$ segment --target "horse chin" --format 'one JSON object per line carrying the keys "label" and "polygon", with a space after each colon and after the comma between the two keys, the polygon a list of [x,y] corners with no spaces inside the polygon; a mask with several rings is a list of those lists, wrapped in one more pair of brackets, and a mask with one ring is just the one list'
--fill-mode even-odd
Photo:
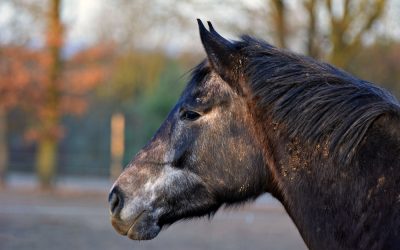
{"label": "horse chin", "polygon": [[119,219],[113,218],[111,219],[111,223],[116,231],[122,235],[126,236],[133,240],[150,240],[154,238],[158,235],[161,230],[161,226],[158,225],[158,220],[154,216],[154,215],[150,213],[145,211],[140,214],[134,220],[129,222],[125,222]]}
{"label": "horse chin", "polygon": [[133,240],[150,240],[154,238],[158,235],[161,230],[161,227],[156,224],[151,224],[153,225],[147,225],[144,227],[136,227],[134,226],[129,229],[127,233],[127,237]]}

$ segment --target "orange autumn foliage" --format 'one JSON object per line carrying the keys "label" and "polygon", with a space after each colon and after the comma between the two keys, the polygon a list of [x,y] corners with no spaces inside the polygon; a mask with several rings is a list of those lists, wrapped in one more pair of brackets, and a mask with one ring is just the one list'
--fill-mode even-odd
{"label": "orange autumn foliage", "polygon": [[100,44],[86,49],[79,52],[73,56],[62,61],[63,66],[63,70],[56,86],[59,94],[59,101],[57,109],[49,108],[46,103],[48,96],[46,90],[50,83],[48,71],[51,63],[47,52],[43,50],[36,50],[20,46],[16,47],[11,46],[5,47],[0,47],[0,108],[8,110],[18,107],[32,115],[37,122],[32,122],[39,125],[30,127],[27,132],[27,138],[31,140],[37,139],[45,133],[60,138],[63,134],[63,129],[59,127],[57,128],[47,128],[44,130],[40,128],[40,120],[46,117],[60,117],[66,114],[83,114],[87,106],[87,94],[97,86],[106,80],[111,70],[109,65],[111,61],[113,48],[111,45]]}
{"label": "orange autumn foliage", "polygon": [[41,60],[41,56],[39,52],[20,47],[6,47],[0,49],[0,108],[7,109],[17,106],[26,106],[36,102],[40,97],[38,94],[41,83],[45,82],[45,76],[43,69],[40,65]]}
{"label": "orange autumn foliage", "polygon": [[60,91],[63,93],[63,97],[60,101],[60,109],[63,114],[67,113],[72,114],[81,114],[85,111],[87,104],[86,95],[97,86],[106,80],[111,71],[110,65],[112,61],[113,47],[107,44],[99,44],[99,45],[88,48],[74,55],[74,56],[64,63],[64,70],[60,82]]}

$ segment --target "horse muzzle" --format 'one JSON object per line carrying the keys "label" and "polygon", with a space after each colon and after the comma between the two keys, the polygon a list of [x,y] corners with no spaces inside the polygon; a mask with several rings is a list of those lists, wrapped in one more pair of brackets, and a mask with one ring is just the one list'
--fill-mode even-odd
{"label": "horse muzzle", "polygon": [[110,211],[111,223],[115,230],[120,234],[128,237],[134,240],[148,240],[152,239],[157,236],[161,229],[161,228],[158,224],[158,217],[155,210],[145,206],[139,202],[135,202],[127,199],[117,186],[115,186],[110,193],[109,196]]}

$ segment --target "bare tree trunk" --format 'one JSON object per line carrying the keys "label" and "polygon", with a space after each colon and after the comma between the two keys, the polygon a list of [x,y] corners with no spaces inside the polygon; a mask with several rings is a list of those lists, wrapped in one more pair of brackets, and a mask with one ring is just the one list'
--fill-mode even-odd
{"label": "bare tree trunk", "polygon": [[7,125],[6,112],[4,108],[0,107],[0,187],[5,185],[8,160],[7,141]]}
{"label": "bare tree trunk", "polygon": [[[351,58],[362,49],[362,36],[366,33],[371,30],[374,25],[384,13],[387,2],[387,0],[361,0],[355,9],[351,4],[352,0],[344,0],[344,9],[343,14],[340,18],[334,13],[333,8],[334,2],[331,0],[324,0],[328,11],[328,16],[331,26],[330,38],[332,45],[332,50],[329,56],[329,61],[339,67],[346,68]],[[360,22],[358,31],[350,31],[352,24],[358,21]],[[353,33],[351,39],[347,37],[349,33]]]}
{"label": "bare tree trunk", "polygon": [[320,56],[320,50],[317,42],[318,38],[317,25],[317,8],[316,10],[317,1],[315,0],[308,0],[304,1],[304,6],[307,12],[308,12],[307,41],[307,54],[315,58],[319,58]]}
{"label": "bare tree trunk", "polygon": [[59,129],[60,117],[60,112],[59,108],[60,100],[60,90],[58,85],[61,72],[61,51],[63,39],[63,27],[62,27],[60,14],[61,0],[51,0],[49,3],[48,21],[47,40],[47,47],[50,61],[49,68],[49,80],[46,92],[46,102],[43,108],[42,126],[43,132],[38,142],[38,147],[36,163],[37,163],[37,171],[40,183],[43,188],[50,188],[55,175],[57,158],[58,142],[58,137],[57,130]]}
{"label": "bare tree trunk", "polygon": [[56,138],[52,138],[42,138],[38,144],[37,159],[37,172],[41,186],[41,187],[46,189],[51,187],[54,179],[56,168],[55,169],[57,158],[57,150],[58,146]]}
{"label": "bare tree trunk", "polygon": [[286,43],[287,33],[286,18],[285,20],[286,14],[286,6],[283,0],[272,0],[272,2],[274,9],[274,14],[273,18],[275,26],[275,31],[277,35],[277,40],[278,46],[282,48],[286,48],[287,44]]}

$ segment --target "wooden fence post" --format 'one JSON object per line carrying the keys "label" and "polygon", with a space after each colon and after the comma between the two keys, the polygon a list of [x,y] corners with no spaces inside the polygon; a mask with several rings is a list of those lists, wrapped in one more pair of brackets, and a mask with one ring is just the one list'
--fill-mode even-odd
{"label": "wooden fence post", "polygon": [[124,140],[125,120],[124,115],[120,113],[114,113],[111,118],[111,157],[110,176],[112,181],[116,180],[121,173],[123,169],[122,162],[123,164],[124,146]]}

